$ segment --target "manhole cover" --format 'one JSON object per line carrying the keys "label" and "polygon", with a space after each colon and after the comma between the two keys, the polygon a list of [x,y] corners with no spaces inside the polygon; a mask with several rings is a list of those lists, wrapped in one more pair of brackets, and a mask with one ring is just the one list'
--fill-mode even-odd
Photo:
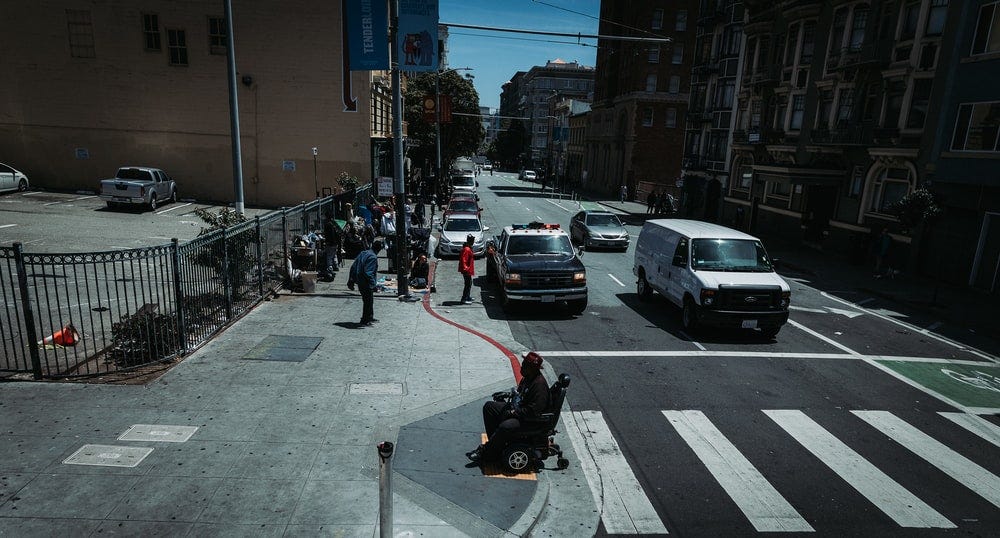
{"label": "manhole cover", "polygon": [[198,427],[189,426],[161,425],[135,424],[128,428],[117,440],[134,441],[179,442],[186,442],[198,429]]}
{"label": "manhole cover", "polygon": [[324,339],[319,337],[269,335],[263,339],[260,343],[245,354],[242,358],[248,360],[257,360],[303,362],[314,351]]}
{"label": "manhole cover", "polygon": [[349,394],[380,395],[399,395],[403,394],[403,383],[353,383],[349,385]]}
{"label": "manhole cover", "polygon": [[89,444],[83,446],[63,461],[64,464],[81,465],[123,467],[135,467],[147,456],[152,452],[153,448],[140,447],[118,446]]}

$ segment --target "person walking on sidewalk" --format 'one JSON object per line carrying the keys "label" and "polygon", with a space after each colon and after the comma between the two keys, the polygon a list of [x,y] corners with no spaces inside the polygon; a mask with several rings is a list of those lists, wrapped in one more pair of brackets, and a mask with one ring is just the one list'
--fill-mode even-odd
{"label": "person walking on sidewalk", "polygon": [[464,280],[463,294],[461,300],[462,304],[471,304],[473,301],[471,295],[471,289],[473,277],[475,273],[474,260],[474,254],[472,250],[472,246],[475,240],[474,236],[470,234],[467,237],[459,257],[459,271],[462,275]]}
{"label": "person walking on sidewalk", "polygon": [[655,212],[658,199],[657,193],[654,188],[647,196],[647,214],[652,214]]}
{"label": "person walking on sidewalk", "polygon": [[372,244],[371,248],[361,251],[355,259],[350,269],[350,274],[347,286],[353,292],[356,283],[363,302],[362,316],[359,324],[363,326],[370,326],[379,320],[374,318],[373,307],[373,299],[377,278],[378,260],[377,256],[383,247],[381,241],[375,240]]}
{"label": "person walking on sidewalk", "polygon": [[624,203],[627,197],[628,191],[626,184],[622,184],[620,188],[619,194],[620,196],[620,203]]}

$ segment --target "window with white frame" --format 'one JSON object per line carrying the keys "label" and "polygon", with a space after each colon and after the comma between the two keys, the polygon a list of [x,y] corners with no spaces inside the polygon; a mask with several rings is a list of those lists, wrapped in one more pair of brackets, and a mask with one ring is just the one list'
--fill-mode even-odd
{"label": "window with white frame", "polygon": [[672,107],[666,109],[666,119],[665,126],[668,128],[676,128],[677,124],[677,109]]}
{"label": "window with white frame", "polygon": [[791,186],[789,182],[773,181],[768,184],[770,185],[769,192],[771,196],[782,198],[788,198],[791,194]]}
{"label": "window with white frame", "polygon": [[1000,101],[996,102],[974,103],[960,104],[951,149],[955,151],[975,151],[1000,152]]}
{"label": "window with white frame", "polygon": [[853,20],[848,48],[851,52],[859,51],[864,41],[866,29],[870,11],[867,6],[860,5],[855,7]]}
{"label": "window with white frame", "polygon": [[801,24],[794,24],[789,27],[789,29],[786,40],[784,64],[787,67],[794,65],[797,45]]}
{"label": "window with white frame", "polygon": [[818,103],[816,120],[815,125],[816,129],[824,130],[828,129],[833,103],[833,93],[830,89],[820,90],[820,93]]}
{"label": "window with white frame", "polygon": [[749,190],[752,184],[753,174],[752,167],[747,165],[741,165],[738,169],[739,176],[737,184],[741,190]]}
{"label": "window with white frame", "polygon": [[673,45],[672,64],[677,65],[683,63],[683,58],[684,48],[683,43],[675,42]]}
{"label": "window with white frame", "polygon": [[899,122],[902,111],[903,98],[905,93],[905,83],[902,81],[890,81],[887,86],[886,95],[885,115],[883,119],[883,127],[890,129],[894,129],[899,127]]}
{"label": "window with white frame", "polygon": [[945,23],[948,4],[948,0],[931,0],[926,24],[925,35],[930,36],[937,36],[942,34]]}
{"label": "window with white frame", "polygon": [[864,180],[864,168],[861,166],[855,166],[853,170],[847,194],[849,198],[859,198],[863,192]]}
{"label": "window with white frame", "polygon": [[915,37],[919,19],[921,4],[920,0],[910,0],[902,6],[900,25],[900,40],[904,41],[914,39]]}
{"label": "window with white frame", "polygon": [[222,18],[209,17],[208,21],[209,27],[209,46],[210,54],[227,54],[227,33],[226,20]]}
{"label": "window with white frame", "polygon": [[799,63],[802,65],[807,65],[811,63],[813,58],[815,46],[815,35],[816,21],[809,21],[803,24],[802,40],[802,44]]}
{"label": "window with white frame", "polygon": [[760,129],[761,124],[762,101],[758,99],[754,99],[751,103],[750,108],[750,129]]}
{"label": "window with white frame", "polygon": [[874,213],[887,214],[891,205],[900,200],[909,193],[912,182],[912,178],[909,170],[905,168],[885,168],[877,175],[873,187],[870,209]]}
{"label": "window with white frame", "polygon": [[686,31],[688,14],[687,10],[682,9],[677,11],[676,16],[675,31]]}
{"label": "window with white frame", "polygon": [[994,2],[980,7],[976,30],[971,53],[974,55],[996,52],[1000,51],[1000,2]]}
{"label": "window with white frame", "polygon": [[158,14],[142,13],[143,23],[144,50],[157,52],[161,51],[161,38],[158,21]]}
{"label": "window with white frame", "polygon": [[642,122],[643,127],[651,127],[653,124],[654,112],[652,107],[646,107],[643,111]]}
{"label": "window with white frame", "polygon": [[188,55],[186,43],[186,35],[185,30],[173,29],[167,29],[169,60],[170,65],[181,66],[188,66]]}
{"label": "window with white frame", "polygon": [[653,47],[648,49],[647,54],[647,61],[651,64],[655,64],[659,63],[660,52],[658,47]]}
{"label": "window with white frame", "polygon": [[652,16],[651,23],[651,29],[658,30],[662,29],[664,10],[662,9],[654,9]]}
{"label": "window with white frame", "polygon": [[913,90],[911,96],[911,100],[906,122],[906,128],[911,129],[922,129],[927,116],[932,83],[932,79],[926,78],[924,79],[915,79],[913,83]]}
{"label": "window with white frame", "polygon": [[789,123],[789,130],[796,131],[801,129],[803,120],[805,104],[805,95],[799,94],[801,95],[794,95],[791,100],[791,107]]}
{"label": "window with white frame", "polygon": [[648,74],[646,79],[645,88],[645,92],[652,93],[656,91],[657,81],[657,74]]}
{"label": "window with white frame", "polygon": [[837,10],[834,15],[831,32],[831,38],[829,52],[831,56],[836,56],[840,55],[843,44],[843,40],[846,29],[848,10],[847,6]]}
{"label": "window with white frame", "polygon": [[854,102],[854,88],[844,88],[840,90],[837,111],[837,124],[838,128],[846,126],[853,116]]}
{"label": "window with white frame", "polygon": [[674,75],[669,78],[668,93],[675,94],[679,93],[680,87],[680,76]]}

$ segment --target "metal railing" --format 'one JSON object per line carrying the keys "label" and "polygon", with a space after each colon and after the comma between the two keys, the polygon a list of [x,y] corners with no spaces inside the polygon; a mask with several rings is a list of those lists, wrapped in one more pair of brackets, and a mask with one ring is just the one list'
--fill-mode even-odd
{"label": "metal railing", "polygon": [[345,201],[364,202],[371,192],[367,187],[350,194],[328,197],[271,213],[228,228],[215,230],[186,242],[119,251],[80,253],[28,253],[20,243],[0,248],[0,372],[30,374],[34,379],[91,376],[121,372],[172,360],[196,348],[287,283],[286,259],[291,238],[308,230],[321,230],[322,217]]}

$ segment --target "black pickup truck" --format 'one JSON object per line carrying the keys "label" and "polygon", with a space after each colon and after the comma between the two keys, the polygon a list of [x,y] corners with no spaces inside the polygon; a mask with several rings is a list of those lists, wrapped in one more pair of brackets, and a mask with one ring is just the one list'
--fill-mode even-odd
{"label": "black pickup truck", "polygon": [[501,291],[502,306],[505,312],[511,312],[517,304],[546,304],[565,303],[573,314],[583,313],[587,306],[587,296],[586,270],[580,258],[581,252],[574,249],[567,232],[559,228],[558,224],[532,223],[505,227],[500,235],[487,243],[487,278],[495,278]]}

